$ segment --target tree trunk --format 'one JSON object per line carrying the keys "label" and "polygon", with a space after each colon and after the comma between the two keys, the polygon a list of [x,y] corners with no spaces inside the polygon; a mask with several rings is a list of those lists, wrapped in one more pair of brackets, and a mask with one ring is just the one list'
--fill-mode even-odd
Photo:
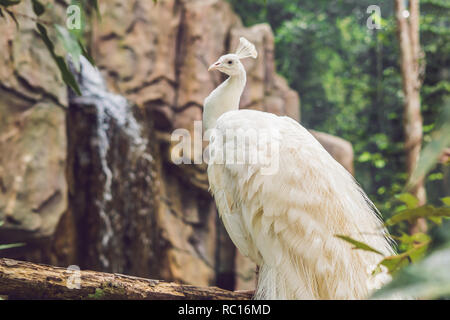
{"label": "tree trunk", "polygon": [[0,295],[5,295],[12,299],[134,299],[144,300],[163,299],[171,300],[186,299],[221,300],[237,299],[241,300],[250,299],[252,296],[250,292],[233,292],[214,287],[200,287],[123,275],[91,271],[80,271],[76,269],[63,268],[20,261],[4,258],[0,258]]}
{"label": "tree trunk", "polygon": [[[403,0],[395,0],[395,10],[398,28],[398,35],[400,46],[401,60],[401,72],[403,81],[404,107],[403,123],[404,127],[406,157],[407,173],[410,178],[417,165],[420,153],[422,141],[422,118],[420,108],[420,89],[421,85],[420,76],[420,58],[421,52],[419,40],[419,0],[409,0],[409,19],[403,15],[406,10]],[[426,194],[424,184],[424,177],[421,177],[415,185],[413,185],[409,191],[418,198],[420,206],[426,203]],[[411,228],[411,232],[426,231],[426,223],[424,219],[419,219]]]}

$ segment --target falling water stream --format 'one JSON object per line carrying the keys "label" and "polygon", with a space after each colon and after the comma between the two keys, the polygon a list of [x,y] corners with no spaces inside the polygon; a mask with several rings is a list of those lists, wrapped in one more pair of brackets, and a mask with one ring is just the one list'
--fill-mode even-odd
{"label": "falling water stream", "polygon": [[[122,271],[123,267],[111,267],[111,257],[123,254],[113,241],[118,232],[128,232],[126,226],[131,224],[128,209],[127,201],[137,201],[142,190],[137,190],[134,194],[130,194],[134,189],[124,190],[127,185],[145,174],[144,181],[149,184],[148,175],[153,161],[145,131],[136,116],[132,105],[122,96],[109,92],[99,70],[91,65],[87,59],[81,56],[79,72],[72,68],[76,76],[83,96],[76,96],[73,92],[69,93],[70,111],[68,117],[68,130],[75,128],[76,133],[68,132],[69,142],[73,147],[75,159],[80,159],[78,167],[72,168],[74,180],[79,180],[83,190],[75,190],[77,194],[86,192],[84,201],[92,203],[84,203],[85,207],[91,209],[78,214],[82,216],[89,214],[84,221],[91,221],[93,215],[97,215],[101,221],[97,236],[101,245],[93,255],[97,255],[103,270]],[[131,168],[124,166],[129,160]],[[95,237],[95,234],[88,234],[88,237]],[[138,181],[137,185],[142,185],[142,181]],[[81,116],[84,123],[79,123]],[[82,208],[75,208],[76,211]]]}

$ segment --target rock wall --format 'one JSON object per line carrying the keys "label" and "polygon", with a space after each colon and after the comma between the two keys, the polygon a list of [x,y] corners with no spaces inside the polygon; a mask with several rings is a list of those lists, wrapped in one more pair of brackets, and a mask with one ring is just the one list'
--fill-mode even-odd
{"label": "rock wall", "polygon": [[[181,0],[139,1],[99,0],[102,19],[94,23],[89,33],[91,52],[110,90],[128,99],[127,112],[131,112],[142,129],[141,133],[148,142],[145,148],[152,159],[150,163],[134,155],[115,120],[108,119],[109,129],[105,131],[110,146],[104,160],[96,144],[99,112],[91,112],[79,102],[68,103],[66,89],[42,42],[33,30],[33,22],[24,18],[19,20],[21,27],[18,32],[13,23],[0,19],[0,28],[5,31],[0,35],[1,51],[6,53],[0,59],[0,218],[5,223],[0,229],[0,242],[25,241],[27,246],[0,252],[1,255],[64,266],[75,264],[91,269],[117,272],[200,285],[217,285],[231,289],[252,289],[255,283],[255,266],[237,252],[219,221],[214,203],[207,191],[207,179],[204,165],[175,166],[170,159],[171,146],[170,133],[177,128],[193,129],[193,121],[201,120],[203,99],[224,79],[220,73],[207,73],[207,67],[225,52],[233,52],[241,35],[254,42],[259,53],[258,60],[246,59],[244,63],[248,74],[248,83],[241,101],[242,107],[267,111],[299,120],[299,100],[297,95],[275,71],[273,35],[269,26],[264,24],[246,28],[225,0]],[[102,207],[95,203],[104,193],[106,175],[102,164],[105,159],[111,172],[114,200],[106,202],[110,221],[102,220]],[[32,15],[30,6],[20,5],[20,11]],[[59,0],[54,7],[63,15],[64,7]],[[102,235],[111,230],[105,246]],[[130,177],[130,172],[143,175],[135,179]]]}
{"label": "rock wall", "polygon": [[[0,255],[13,255],[31,260],[58,263],[71,253],[65,251],[66,243],[72,236],[68,233],[60,240],[49,243],[49,239],[55,236],[58,224],[70,223],[62,218],[67,209],[67,183],[65,177],[66,143],[65,130],[65,111],[67,96],[54,62],[50,59],[43,42],[37,38],[33,20],[19,18],[20,32],[11,19],[1,18],[0,54],[0,220],[4,222],[0,229],[0,243],[27,242],[26,246],[10,251],[0,252]],[[16,9],[27,15],[33,16],[31,5],[21,5]],[[57,6],[56,10],[63,14],[63,9]]]}

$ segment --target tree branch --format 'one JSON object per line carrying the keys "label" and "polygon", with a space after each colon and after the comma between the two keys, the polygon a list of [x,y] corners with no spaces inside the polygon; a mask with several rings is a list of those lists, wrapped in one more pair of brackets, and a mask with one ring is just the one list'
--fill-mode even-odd
{"label": "tree branch", "polygon": [[[420,96],[420,80],[419,78],[420,64],[419,21],[419,5],[418,0],[409,0],[409,18],[405,17],[406,8],[403,0],[395,0],[395,13],[397,22],[400,51],[400,62],[403,86],[404,100],[403,125],[404,127],[406,159],[407,172],[409,177],[414,173],[420,156],[423,134],[423,122],[421,113]],[[409,190],[412,194],[418,198],[420,206],[426,204],[426,192],[424,184],[424,177],[421,177]],[[413,233],[420,231],[425,233],[427,228],[425,219],[420,218],[410,227],[410,232]]]}
{"label": "tree branch", "polygon": [[[80,271],[57,267],[14,260],[5,258],[0,258],[0,295],[5,295],[12,299],[134,299],[144,300],[163,299],[174,300],[183,299],[224,300],[234,299],[243,300],[252,298],[250,292],[233,292],[214,287],[200,287],[156,280],[147,279],[119,274],[113,274],[91,271]],[[79,280],[79,289],[74,288]]]}

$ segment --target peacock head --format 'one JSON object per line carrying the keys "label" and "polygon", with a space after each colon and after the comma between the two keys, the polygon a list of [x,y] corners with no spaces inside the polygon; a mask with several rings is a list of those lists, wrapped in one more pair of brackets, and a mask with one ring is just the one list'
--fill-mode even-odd
{"label": "peacock head", "polygon": [[219,59],[208,68],[208,71],[217,70],[222,72],[230,76],[239,74],[242,69],[243,71],[243,66],[240,60],[246,58],[250,57],[255,58],[257,57],[257,52],[253,44],[243,37],[241,37],[239,45],[235,53],[232,53],[221,56]]}

